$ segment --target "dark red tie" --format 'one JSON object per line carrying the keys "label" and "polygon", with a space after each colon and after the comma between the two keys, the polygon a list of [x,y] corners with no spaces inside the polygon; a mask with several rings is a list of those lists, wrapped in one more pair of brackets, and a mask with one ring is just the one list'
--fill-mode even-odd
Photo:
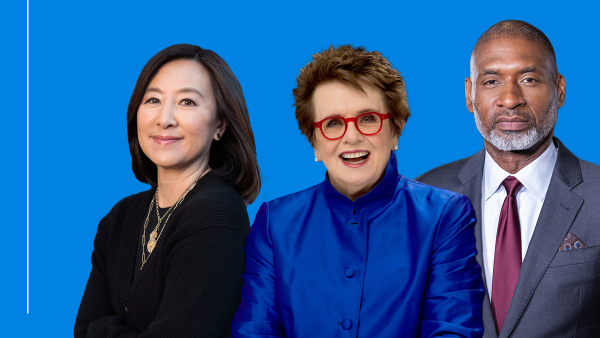
{"label": "dark red tie", "polygon": [[521,234],[516,195],[523,185],[513,176],[508,176],[502,183],[506,190],[507,195],[503,203],[500,215],[497,233],[495,248],[492,290],[492,308],[498,333],[500,333],[509,308],[510,303],[516,286],[522,261]]}

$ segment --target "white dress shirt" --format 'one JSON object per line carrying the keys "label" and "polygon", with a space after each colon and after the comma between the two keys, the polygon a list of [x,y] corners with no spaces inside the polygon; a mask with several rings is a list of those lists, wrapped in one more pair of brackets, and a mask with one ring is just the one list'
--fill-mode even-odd
{"label": "white dress shirt", "polygon": [[[524,185],[517,194],[517,201],[521,232],[522,260],[525,257],[529,243],[533,234],[549,185],[557,157],[557,149],[552,143],[545,152],[531,163],[513,175]],[[506,191],[502,183],[505,178],[511,175],[500,167],[486,151],[482,184],[482,221],[483,255],[485,275],[490,301],[492,294],[492,288],[495,246],[500,213],[506,195]]]}

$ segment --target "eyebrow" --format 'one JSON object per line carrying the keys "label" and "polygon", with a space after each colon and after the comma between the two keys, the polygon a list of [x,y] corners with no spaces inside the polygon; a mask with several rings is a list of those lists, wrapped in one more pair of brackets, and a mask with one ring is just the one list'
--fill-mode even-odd
{"label": "eyebrow", "polygon": [[485,69],[482,71],[482,75],[495,75],[499,73],[498,70],[494,69]]}
{"label": "eyebrow", "polygon": [[535,72],[538,70],[534,67],[526,67],[520,70],[520,72],[521,74],[533,72]]}
{"label": "eyebrow", "polygon": [[156,92],[160,94],[161,94],[164,92],[158,88],[152,87],[148,87],[145,92],[145,93],[152,92]]}
{"label": "eyebrow", "polygon": [[[485,69],[482,71],[482,75],[496,75],[500,73],[501,72],[497,69]],[[535,67],[531,66],[529,67],[525,67],[519,70],[519,73],[522,74],[534,72],[538,71],[537,70]]]}
{"label": "eyebrow", "polygon": [[[182,88],[176,91],[176,93],[195,93],[204,99],[204,95],[196,89],[194,88],[188,87],[184,87],[186,88]],[[148,88],[147,88],[145,93],[154,92],[161,94],[163,94],[163,92],[161,89],[154,87],[150,87]]]}
{"label": "eyebrow", "polygon": [[[380,112],[376,109],[368,108],[360,110],[359,109],[357,116],[364,113],[370,112],[374,112],[378,113]],[[331,114],[323,118],[324,119],[332,117],[342,117],[338,114]]]}
{"label": "eyebrow", "polygon": [[204,99],[204,95],[201,92],[194,88],[188,87],[184,87],[186,88],[182,88],[176,91],[176,93],[194,93],[198,95]]}

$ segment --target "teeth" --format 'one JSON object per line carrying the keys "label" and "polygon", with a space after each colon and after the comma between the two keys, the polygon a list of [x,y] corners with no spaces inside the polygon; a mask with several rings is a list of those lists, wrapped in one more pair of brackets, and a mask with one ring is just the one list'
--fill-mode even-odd
{"label": "teeth", "polygon": [[368,152],[364,151],[365,152],[346,153],[343,153],[341,156],[344,158],[348,159],[352,158],[356,158],[368,155]]}

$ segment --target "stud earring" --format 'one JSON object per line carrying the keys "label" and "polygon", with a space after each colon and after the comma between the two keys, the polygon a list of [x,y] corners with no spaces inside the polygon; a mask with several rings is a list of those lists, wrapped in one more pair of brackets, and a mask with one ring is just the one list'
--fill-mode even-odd
{"label": "stud earring", "polygon": [[217,133],[217,140],[218,142],[221,138],[221,134],[219,133]]}
{"label": "stud earring", "polygon": [[315,162],[319,162],[321,160],[317,157],[315,157]]}
{"label": "stud earring", "polygon": [[400,149],[399,148],[398,144],[397,144],[395,145],[394,145],[393,149],[396,150]]}

